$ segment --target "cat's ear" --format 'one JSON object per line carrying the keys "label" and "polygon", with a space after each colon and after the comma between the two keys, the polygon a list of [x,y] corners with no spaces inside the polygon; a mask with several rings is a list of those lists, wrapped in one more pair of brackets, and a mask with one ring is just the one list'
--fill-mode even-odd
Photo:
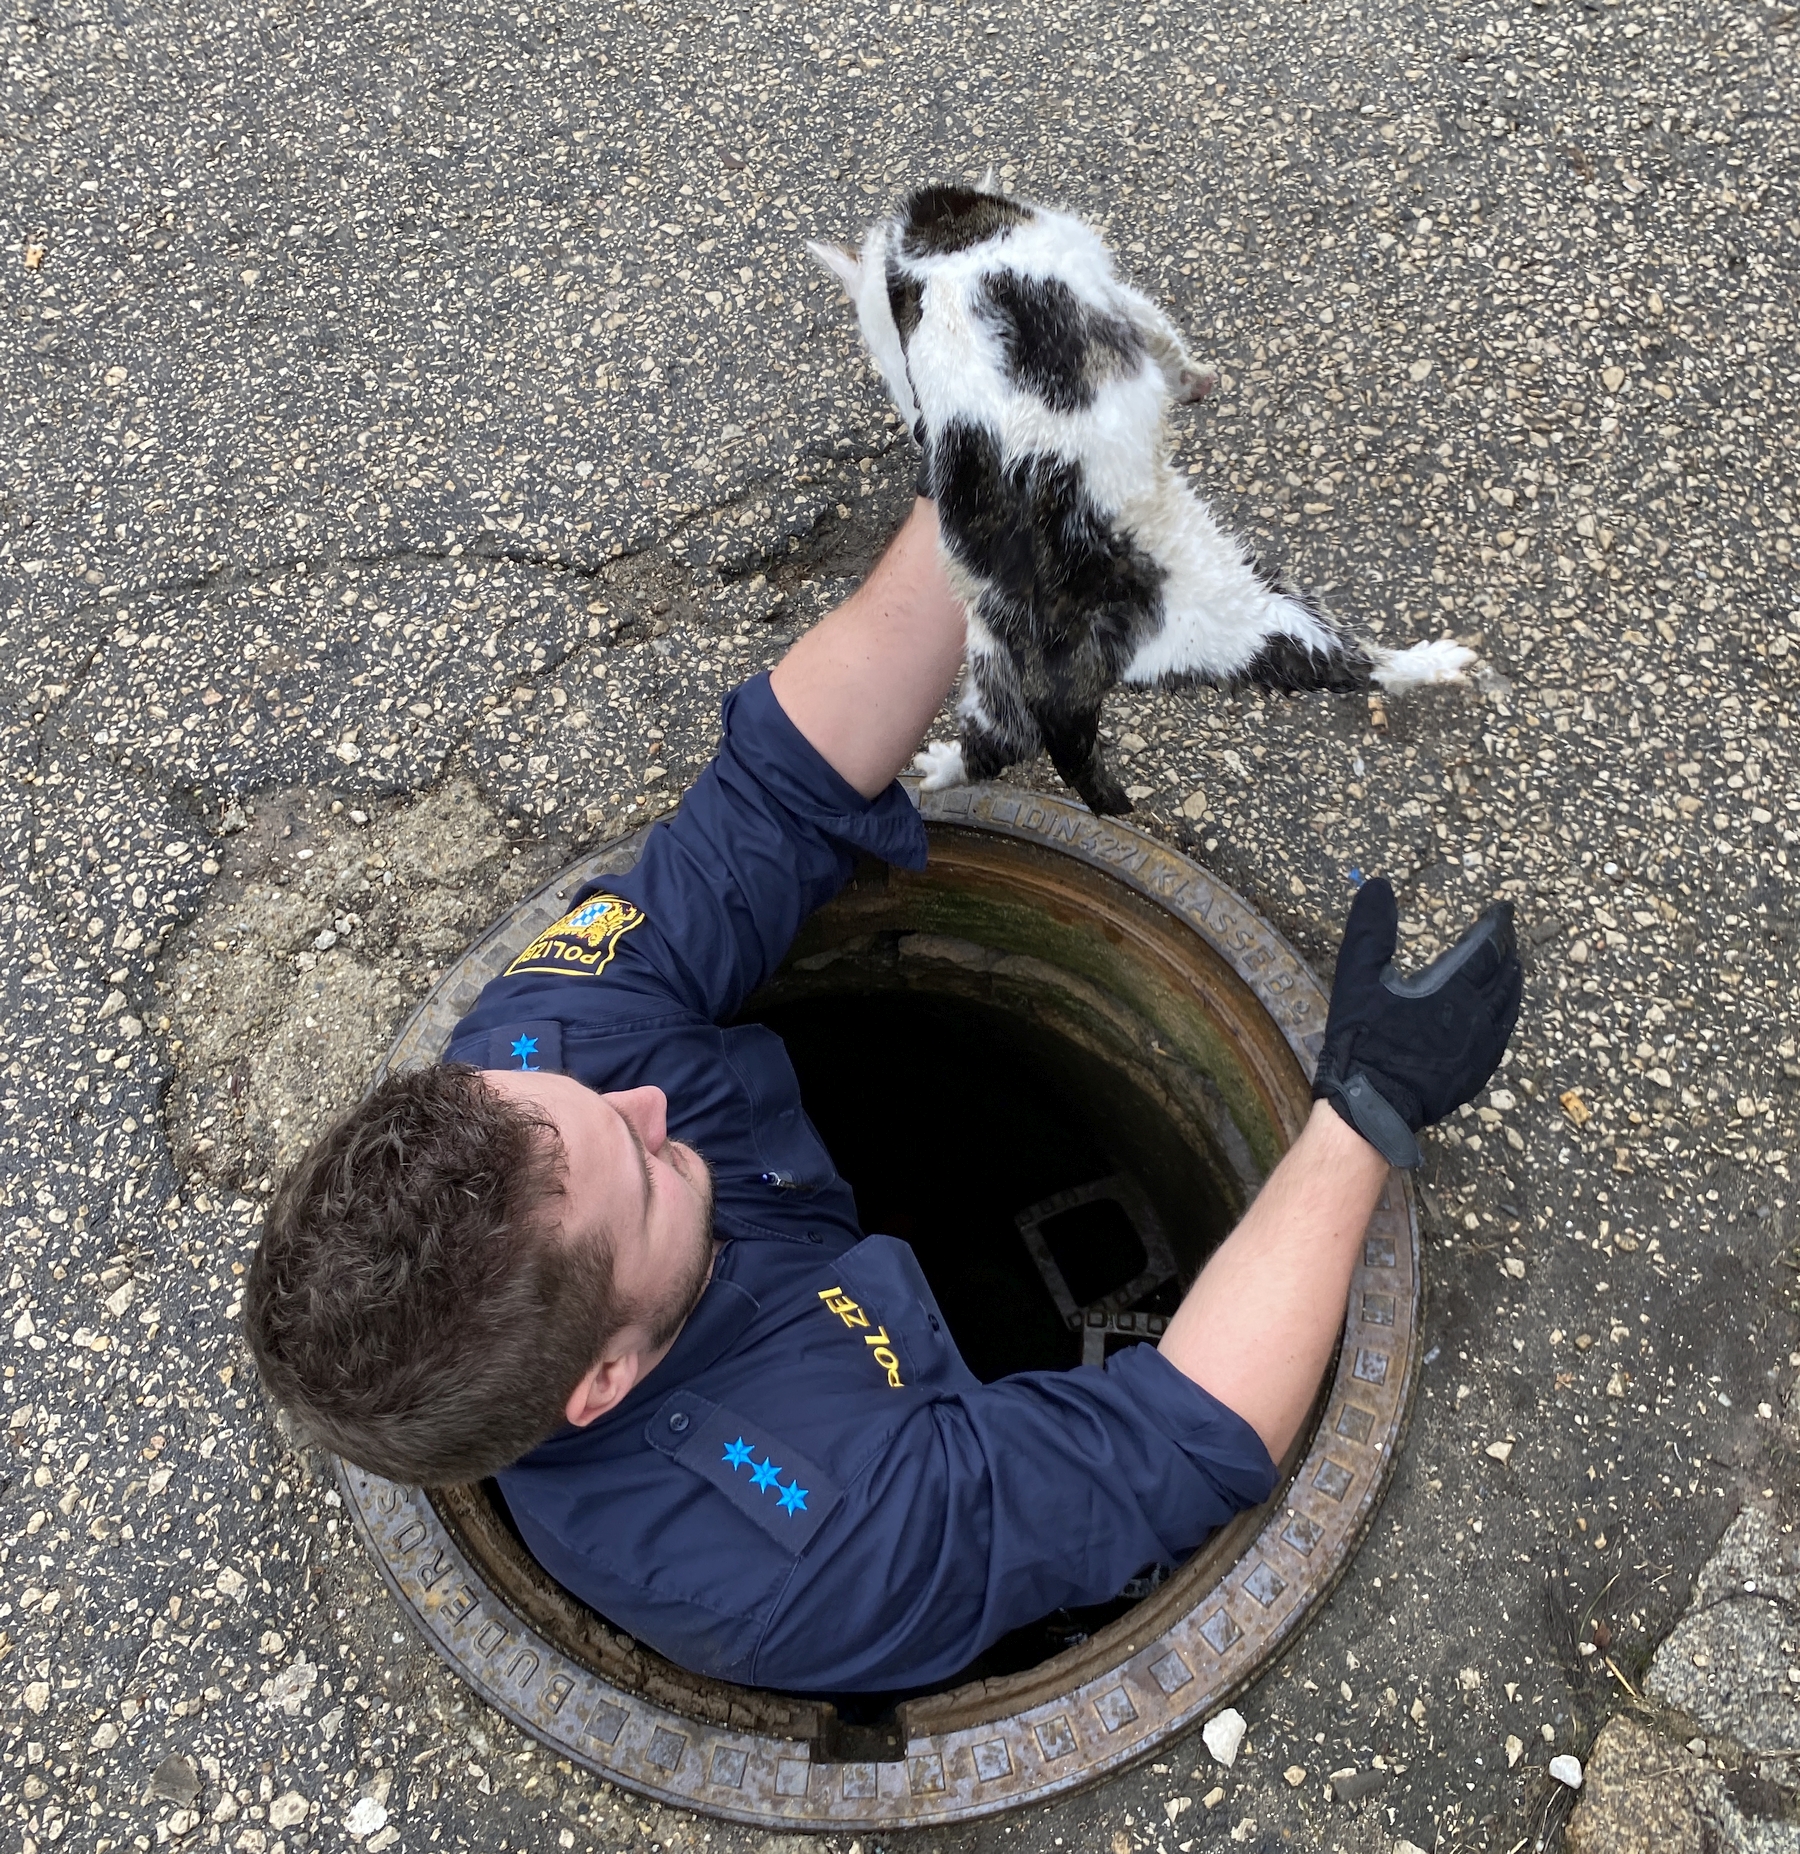
{"label": "cat's ear", "polygon": [[806,248],[815,261],[838,279],[850,301],[857,303],[863,276],[862,264],[856,256],[840,247],[815,241],[808,241]]}

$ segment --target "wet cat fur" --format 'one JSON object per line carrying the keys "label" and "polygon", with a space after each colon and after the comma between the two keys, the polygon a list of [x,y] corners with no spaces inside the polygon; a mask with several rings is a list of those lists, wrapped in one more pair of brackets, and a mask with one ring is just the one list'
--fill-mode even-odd
{"label": "wet cat fur", "polygon": [[1100,753],[1100,702],[1114,684],[1166,685],[1188,681],[1336,692],[1462,680],[1473,654],[1447,639],[1394,652],[1344,635],[1327,616],[1264,576],[1170,466],[1165,420],[1170,403],[1200,399],[1214,384],[1159,308],[1119,279],[1103,241],[1080,220],[983,189],[944,186],[921,189],[865,236],[859,255],[814,243],[811,253],[843,283],[890,396],[925,448],[927,480],[938,504],[944,560],[968,620],[960,741],[929,745],[916,762],[928,791],[987,776],[1043,750],[1094,813],[1126,813],[1132,806]]}

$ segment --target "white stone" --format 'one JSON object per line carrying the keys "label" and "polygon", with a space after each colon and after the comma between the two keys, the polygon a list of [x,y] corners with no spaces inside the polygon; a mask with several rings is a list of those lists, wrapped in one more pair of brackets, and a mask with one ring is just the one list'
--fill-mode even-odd
{"label": "white stone", "polygon": [[354,1838],[360,1840],[375,1833],[387,1824],[388,1813],[383,1803],[372,1796],[364,1796],[352,1807],[345,1820],[346,1831]]}
{"label": "white stone", "polygon": [[1557,1781],[1572,1789],[1580,1789],[1583,1779],[1583,1771],[1580,1761],[1572,1755],[1564,1753],[1553,1757],[1548,1764],[1549,1774]]}
{"label": "white stone", "polygon": [[1202,1732],[1202,1738],[1209,1752],[1218,1763],[1228,1768],[1232,1766],[1247,1732],[1247,1722],[1235,1708],[1227,1708],[1206,1722]]}

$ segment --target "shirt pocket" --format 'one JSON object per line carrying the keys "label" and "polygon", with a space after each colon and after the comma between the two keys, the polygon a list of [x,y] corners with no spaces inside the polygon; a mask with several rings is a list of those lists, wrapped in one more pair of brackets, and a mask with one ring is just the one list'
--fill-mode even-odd
{"label": "shirt pocket", "polygon": [[[670,1395],[645,1424],[645,1441],[673,1462],[699,1476],[786,1551],[798,1556],[839,1502],[842,1492],[836,1481],[820,1467],[771,1434],[765,1427],[688,1388]],[[721,1542],[701,1514],[700,1535],[688,1542],[701,1551],[717,1551]]]}
{"label": "shirt pocket", "polygon": [[834,1182],[837,1173],[828,1150],[803,1109],[798,1080],[781,1039],[765,1027],[747,1024],[721,1032],[723,1054],[744,1090],[751,1108],[752,1144],[761,1182],[781,1191],[807,1196]]}
{"label": "shirt pocket", "polygon": [[978,1387],[979,1382],[963,1362],[930,1287],[910,1246],[895,1238],[879,1235],[866,1238],[841,1257],[834,1267],[840,1286],[877,1322],[899,1354],[906,1384],[935,1393],[958,1393]]}

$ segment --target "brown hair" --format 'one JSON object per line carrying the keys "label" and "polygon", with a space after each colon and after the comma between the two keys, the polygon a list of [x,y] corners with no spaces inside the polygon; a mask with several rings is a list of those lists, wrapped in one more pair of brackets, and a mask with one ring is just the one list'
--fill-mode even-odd
{"label": "brown hair", "polygon": [[307,1152],[276,1193],[249,1273],[244,1312],[245,1333],[266,1387],[309,1437],[392,1481],[426,1485],[479,1479],[521,1457],[558,1427],[567,1397],[618,1325],[608,1248],[594,1236],[566,1236],[555,1225],[566,1157],[553,1124],[486,1085],[473,1067],[447,1065],[389,1076]]}

